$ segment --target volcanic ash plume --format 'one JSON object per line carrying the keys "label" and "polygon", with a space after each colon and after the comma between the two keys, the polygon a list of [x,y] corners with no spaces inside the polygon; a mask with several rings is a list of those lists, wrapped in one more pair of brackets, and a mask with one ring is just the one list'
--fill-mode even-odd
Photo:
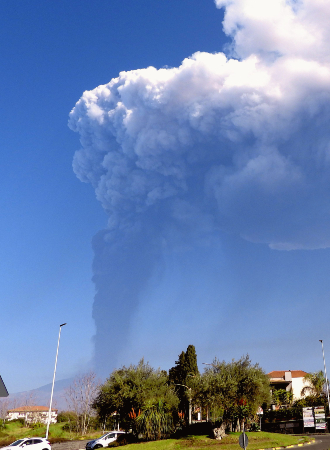
{"label": "volcanic ash plume", "polygon": [[[222,53],[212,54],[198,52],[183,61],[179,68],[149,68],[122,73],[107,84],[85,92],[70,114],[69,127],[80,134],[81,149],[75,153],[73,168],[80,181],[92,183],[98,199],[109,216],[108,229],[101,232],[94,239],[94,279],[97,291],[94,306],[94,318],[97,326],[96,343],[96,362],[100,365],[104,357],[101,341],[107,339],[113,342],[112,353],[127,330],[130,318],[142,290],[164,253],[210,241],[211,237],[230,231],[252,242],[268,244],[271,248],[284,250],[325,248],[330,246],[329,171],[330,160],[329,117],[330,74],[328,45],[329,37],[330,4],[321,0],[289,1],[277,0],[216,0],[217,7],[225,9],[223,29],[232,39],[229,58]],[[119,320],[114,324],[111,312],[115,309]]]}

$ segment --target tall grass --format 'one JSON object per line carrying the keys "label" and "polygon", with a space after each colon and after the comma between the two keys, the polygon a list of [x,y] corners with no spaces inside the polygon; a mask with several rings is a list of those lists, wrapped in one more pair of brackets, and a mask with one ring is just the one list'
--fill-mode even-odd
{"label": "tall grass", "polygon": [[[46,433],[46,425],[27,427],[18,422],[6,422],[5,427],[0,430],[0,447],[8,445],[16,440],[20,438],[37,436],[40,437],[45,437]],[[63,426],[67,423],[63,422],[61,423],[51,424],[49,428],[49,440],[51,443],[70,440],[79,440],[94,439],[103,433],[100,431],[93,431],[83,436],[73,432],[63,430]]]}

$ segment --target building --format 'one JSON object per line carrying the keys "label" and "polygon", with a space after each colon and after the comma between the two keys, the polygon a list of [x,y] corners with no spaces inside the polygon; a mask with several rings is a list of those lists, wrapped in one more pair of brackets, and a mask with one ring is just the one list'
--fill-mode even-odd
{"label": "building", "polygon": [[304,381],[304,377],[308,374],[301,370],[289,370],[287,371],[273,371],[267,374],[269,378],[270,384],[272,390],[283,389],[287,391],[292,392],[293,396],[293,400],[298,400],[303,397],[301,395],[301,390],[309,383]]}
{"label": "building", "polygon": [[[36,423],[38,422],[46,424],[48,421],[48,414],[49,408],[45,406],[24,406],[8,410],[6,418],[8,421],[16,419],[24,419],[26,423]],[[57,423],[57,409],[52,409],[51,414],[50,423]]]}

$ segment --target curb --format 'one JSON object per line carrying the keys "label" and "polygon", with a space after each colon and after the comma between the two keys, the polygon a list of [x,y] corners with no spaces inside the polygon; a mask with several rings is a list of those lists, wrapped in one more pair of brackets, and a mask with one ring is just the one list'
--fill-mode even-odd
{"label": "curb", "polygon": [[281,450],[289,448],[300,447],[314,443],[315,443],[315,439],[313,439],[310,441],[305,443],[301,443],[296,445],[292,445],[279,447],[275,447],[266,449],[257,449],[260,450]]}

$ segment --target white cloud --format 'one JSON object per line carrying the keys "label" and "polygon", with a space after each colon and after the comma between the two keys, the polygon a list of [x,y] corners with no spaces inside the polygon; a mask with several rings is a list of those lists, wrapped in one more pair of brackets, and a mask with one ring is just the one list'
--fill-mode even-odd
{"label": "white cloud", "polygon": [[162,212],[162,226],[166,227],[171,220],[184,221],[183,217],[170,204],[173,199],[182,199],[193,213],[208,219],[195,221],[233,230],[251,241],[266,243],[277,249],[330,247],[329,170],[330,69],[328,48],[329,36],[330,3],[319,0],[291,1],[273,0],[216,0],[217,7],[226,7],[224,30],[233,37],[235,54],[241,59],[227,59],[223,53],[213,54],[197,52],[176,68],[157,70],[153,67],[122,73],[107,84],[85,93],[70,114],[69,127],[80,133],[82,149],[75,154],[74,169],[78,177],[93,184],[98,198],[109,213],[113,227],[127,222],[133,225],[139,216],[154,208]]}
{"label": "white cloud", "polygon": [[272,53],[295,56],[310,59],[315,58],[329,61],[329,54],[328,50],[329,34],[330,5],[326,0],[257,0],[214,0],[218,8],[225,8],[224,31],[234,38],[235,52],[241,57],[246,57],[252,53],[261,54]]}

